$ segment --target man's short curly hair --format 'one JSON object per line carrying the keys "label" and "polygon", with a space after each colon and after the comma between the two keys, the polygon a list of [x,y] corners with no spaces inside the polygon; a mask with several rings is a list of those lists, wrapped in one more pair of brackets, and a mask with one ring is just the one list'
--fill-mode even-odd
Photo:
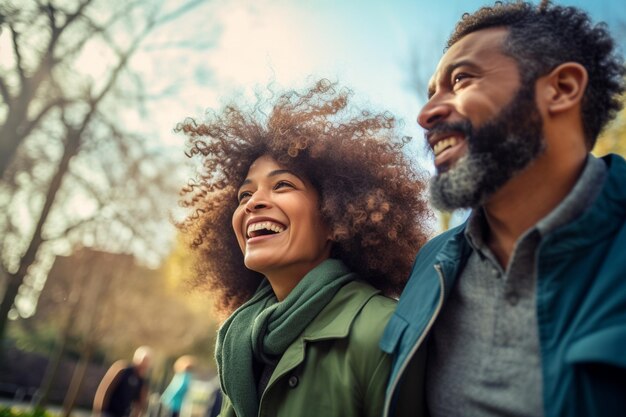
{"label": "man's short curly hair", "polygon": [[493,7],[484,7],[472,14],[465,13],[447,42],[448,48],[467,34],[483,29],[495,27],[504,27],[510,30],[502,51],[517,61],[524,85],[533,85],[536,80],[561,64],[567,62],[576,62],[584,66],[588,72],[589,80],[582,102],[582,115],[587,147],[592,149],[600,132],[610,120],[614,118],[621,105],[620,95],[624,92],[624,67],[622,58],[616,54],[614,42],[604,23],[593,25],[587,13],[575,7],[555,6],[544,0],[538,7],[526,2],[503,3],[497,1]]}
{"label": "man's short curly hair", "polygon": [[427,239],[431,213],[423,196],[425,181],[402,150],[407,139],[399,135],[396,121],[389,113],[354,112],[349,109],[348,102],[351,92],[345,89],[337,91],[335,84],[323,79],[304,93],[292,91],[280,95],[271,103],[272,109],[266,117],[259,106],[249,110],[235,105],[228,106],[218,114],[212,113],[204,124],[188,119],[176,127],[188,137],[188,157],[199,156],[202,161],[201,173],[181,191],[181,205],[190,209],[191,214],[179,226],[193,236],[193,245],[198,251],[197,282],[219,293],[217,303],[220,310],[229,313],[248,299],[259,285],[262,275],[245,268],[242,254],[231,226],[231,216],[237,206],[237,191],[253,162],[261,156],[268,155],[284,166],[309,180],[319,192],[322,217],[332,230],[333,244],[331,256],[342,260],[363,278],[389,295],[397,295],[406,282],[414,256]]}

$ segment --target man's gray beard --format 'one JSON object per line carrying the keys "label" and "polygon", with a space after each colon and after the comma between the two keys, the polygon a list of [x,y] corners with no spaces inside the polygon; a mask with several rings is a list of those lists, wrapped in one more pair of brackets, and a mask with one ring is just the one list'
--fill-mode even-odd
{"label": "man's gray beard", "polygon": [[444,172],[436,174],[431,180],[429,185],[430,199],[432,206],[441,211],[450,211],[460,208],[475,208],[482,205],[497,191],[512,178],[531,164],[545,149],[545,142],[540,135],[540,127],[534,132],[538,135],[531,139],[532,133],[528,136],[509,135],[505,140],[495,145],[491,152],[478,153],[468,146],[467,153],[460,158],[451,168]]}
{"label": "man's gray beard", "polygon": [[481,205],[488,198],[483,187],[484,178],[494,167],[486,167],[493,164],[489,155],[476,155],[466,154],[461,157],[452,168],[445,172],[437,174],[432,178],[429,185],[430,201],[433,207],[442,211],[451,211],[458,208],[473,208]]}

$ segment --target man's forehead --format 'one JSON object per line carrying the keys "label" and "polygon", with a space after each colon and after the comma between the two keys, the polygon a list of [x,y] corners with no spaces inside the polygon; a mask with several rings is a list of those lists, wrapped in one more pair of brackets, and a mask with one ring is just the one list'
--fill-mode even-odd
{"label": "man's forehead", "polygon": [[477,30],[465,36],[458,41],[447,50],[442,57],[428,85],[432,86],[439,78],[447,76],[451,69],[461,62],[474,62],[479,65],[489,63],[486,59],[493,54],[502,54],[502,44],[508,33],[508,28],[500,27]]}

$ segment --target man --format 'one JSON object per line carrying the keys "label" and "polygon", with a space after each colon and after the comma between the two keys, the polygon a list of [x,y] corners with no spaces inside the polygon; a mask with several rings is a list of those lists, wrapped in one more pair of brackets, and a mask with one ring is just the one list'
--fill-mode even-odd
{"label": "man", "polygon": [[622,62],[614,55],[613,42],[604,26],[593,26],[584,11],[542,3],[539,7],[528,3],[498,4],[466,16],[458,23],[429,86],[429,100],[417,117],[435,157],[436,174],[430,184],[431,201],[438,209],[473,208],[468,222],[433,239],[418,253],[409,282],[381,342],[381,347],[395,358],[387,394],[385,415],[476,416],[607,416],[626,414],[626,161],[614,154],[598,160],[589,153],[602,129],[619,108],[619,95],[624,91]]}
{"label": "man", "polygon": [[144,412],[147,406],[148,388],[146,377],[150,367],[152,354],[150,348],[142,346],[135,351],[132,364],[128,365],[122,361],[115,362],[104,376],[96,392],[93,409],[96,415],[100,414],[104,417],[140,417]]}

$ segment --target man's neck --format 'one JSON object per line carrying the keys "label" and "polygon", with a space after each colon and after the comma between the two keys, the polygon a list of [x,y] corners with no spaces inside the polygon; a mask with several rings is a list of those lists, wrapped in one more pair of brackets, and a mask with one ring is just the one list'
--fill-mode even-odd
{"label": "man's neck", "polygon": [[522,234],[532,227],[555,208],[565,198],[575,185],[584,167],[586,157],[572,158],[550,158],[548,154],[536,160],[532,165],[513,178],[491,197],[484,207],[485,214],[488,227],[487,243],[501,265],[505,268],[508,264],[516,243]]}

